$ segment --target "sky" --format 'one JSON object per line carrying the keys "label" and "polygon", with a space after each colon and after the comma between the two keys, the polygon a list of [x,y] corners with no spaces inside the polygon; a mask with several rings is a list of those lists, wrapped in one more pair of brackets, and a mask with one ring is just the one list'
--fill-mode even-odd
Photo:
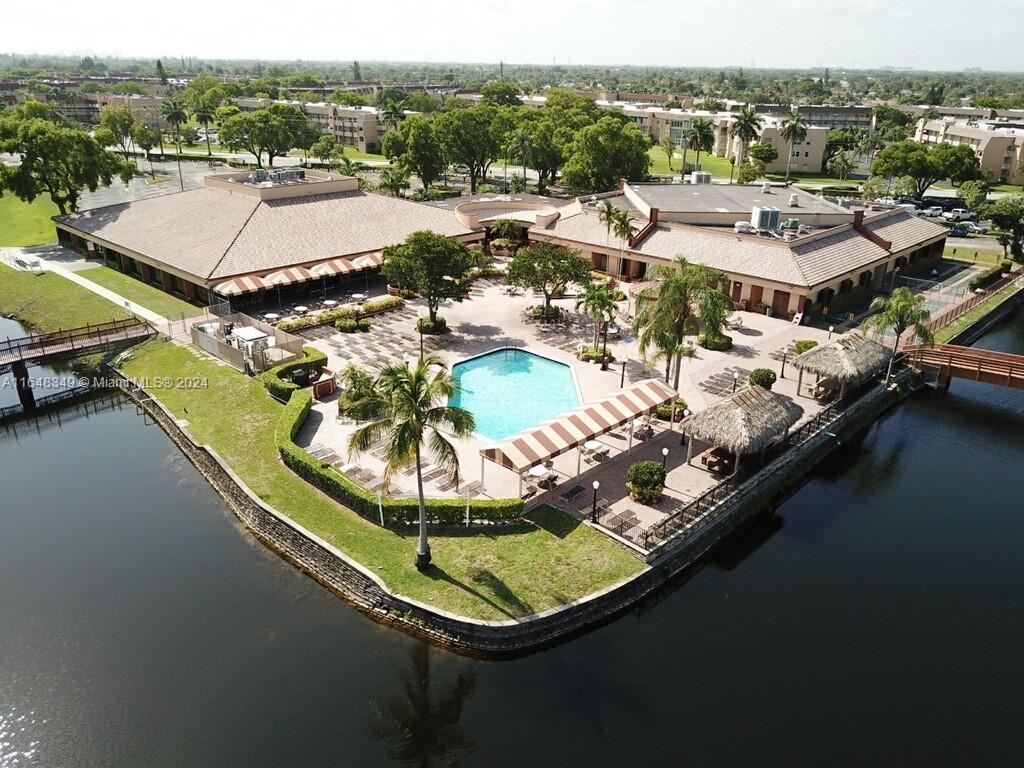
{"label": "sky", "polygon": [[233,58],[280,60],[491,62],[672,66],[817,67],[821,66],[863,68],[887,66],[937,70],[979,69],[1024,72],[1024,0],[973,0],[967,4],[943,0],[528,0],[468,0],[344,3],[337,0],[305,0],[292,4],[266,0],[202,0],[144,7],[110,0],[53,0],[39,5],[22,0],[9,0],[0,15],[6,52],[105,56]]}

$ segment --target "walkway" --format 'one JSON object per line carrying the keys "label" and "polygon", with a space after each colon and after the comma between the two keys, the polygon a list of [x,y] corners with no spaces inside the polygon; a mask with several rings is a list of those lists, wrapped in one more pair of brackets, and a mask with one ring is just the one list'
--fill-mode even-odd
{"label": "walkway", "polygon": [[937,374],[939,387],[948,387],[951,378],[960,378],[1005,386],[1024,390],[1024,356],[969,347],[946,344],[933,346],[912,345],[904,348],[908,361],[926,373]]}

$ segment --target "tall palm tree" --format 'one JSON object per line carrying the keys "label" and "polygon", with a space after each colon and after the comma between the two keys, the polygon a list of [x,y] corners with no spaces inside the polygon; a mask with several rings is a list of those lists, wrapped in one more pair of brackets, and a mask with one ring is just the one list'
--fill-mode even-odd
{"label": "tall palm tree", "polygon": [[599,341],[599,333],[603,324],[608,322],[608,318],[615,314],[617,307],[612,290],[606,282],[592,281],[585,286],[583,292],[577,295],[575,306],[576,311],[581,310],[590,317],[594,325],[592,348],[596,349]]}
{"label": "tall palm tree", "polygon": [[381,119],[385,126],[392,130],[396,129],[403,118],[404,114],[400,104],[394,101],[387,101],[380,110]]}
{"label": "tall palm tree", "polygon": [[[530,131],[525,127],[517,130],[513,133],[507,146],[507,151],[514,157],[519,158],[522,164],[524,182],[526,178],[527,165],[533,148]],[[506,167],[508,158],[506,156]]]}
{"label": "tall palm tree", "polygon": [[931,312],[923,306],[926,300],[923,294],[914,294],[909,288],[902,286],[893,289],[888,297],[879,296],[872,300],[868,310],[873,313],[863,323],[864,327],[877,333],[892,331],[895,337],[887,378],[888,379],[904,333],[912,326],[917,340],[923,344],[933,344],[933,335],[927,326]]}
{"label": "tall palm tree", "polygon": [[788,143],[788,152],[786,172],[786,180],[788,183],[790,176],[790,170],[793,153],[793,148],[796,143],[801,143],[805,140],[808,130],[806,122],[803,116],[796,112],[792,112],[783,120],[780,132],[780,137]]}
{"label": "tall palm tree", "polygon": [[204,98],[193,108],[193,117],[204,126],[204,130],[207,148],[208,157],[212,156],[209,134],[209,125],[215,118],[215,106],[210,102]]}
{"label": "tall palm tree", "polygon": [[622,274],[622,261],[624,257],[624,252],[629,243],[629,241],[637,231],[637,227],[633,223],[632,217],[628,211],[624,210],[618,210],[614,217],[611,226],[612,231],[620,241],[620,274]]}
{"label": "tall palm tree", "polygon": [[604,224],[606,228],[606,246],[609,240],[614,221],[618,210],[610,200],[604,199],[598,209],[598,214],[600,223]]}
{"label": "tall palm tree", "polygon": [[740,142],[740,152],[736,160],[736,164],[741,164],[745,158],[748,147],[759,138],[760,134],[762,119],[749,104],[743,107],[737,115],[729,129],[729,135]]}
{"label": "tall palm tree", "polygon": [[697,153],[696,160],[696,165],[699,169],[700,163],[700,156],[701,152],[709,153],[713,150],[715,137],[714,132],[714,127],[710,119],[699,117],[693,120],[687,135],[689,146],[695,149]]}
{"label": "tall palm tree", "polygon": [[681,255],[674,266],[659,267],[654,273],[658,281],[641,291],[637,298],[637,310],[634,322],[634,332],[637,336],[640,354],[646,357],[651,349],[657,349],[662,355],[675,356],[675,369],[674,386],[678,390],[680,374],[680,358],[686,335],[694,323],[695,308],[708,334],[720,333],[725,316],[732,306],[732,301],[719,287],[729,279],[725,273],[703,265],[690,263]]}
{"label": "tall palm tree", "polygon": [[176,99],[171,98],[164,101],[161,106],[161,116],[174,127],[175,133],[177,153],[177,164],[179,176],[179,184],[183,191],[183,178],[181,172],[180,153],[181,155],[180,130],[180,126],[188,120],[188,113],[183,103]]}
{"label": "tall palm tree", "polygon": [[375,380],[372,392],[349,406],[348,414],[361,424],[349,438],[349,453],[356,456],[382,442],[387,453],[383,479],[385,491],[396,472],[410,465],[415,467],[419,505],[419,536],[415,564],[420,571],[430,565],[431,554],[427,536],[422,454],[425,444],[433,460],[455,484],[459,479],[459,462],[457,450],[443,432],[465,438],[476,428],[472,413],[446,404],[455,391],[455,380],[437,355],[429,355],[411,366],[407,362],[384,365]]}

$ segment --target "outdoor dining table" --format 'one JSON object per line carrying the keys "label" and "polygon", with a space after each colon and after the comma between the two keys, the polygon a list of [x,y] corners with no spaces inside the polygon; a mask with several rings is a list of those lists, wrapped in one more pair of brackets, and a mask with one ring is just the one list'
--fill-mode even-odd
{"label": "outdoor dining table", "polygon": [[354,301],[358,302],[362,302],[366,299],[366,295],[362,293],[353,293],[351,297]]}
{"label": "outdoor dining table", "polygon": [[338,301],[332,300],[324,300],[322,303],[324,307],[331,308],[337,306]]}
{"label": "outdoor dining table", "polygon": [[531,477],[535,477],[539,478],[544,476],[548,474],[549,472],[548,468],[540,464],[531,468],[528,473]]}
{"label": "outdoor dining table", "polygon": [[304,314],[308,311],[308,307],[304,305],[298,305],[293,308],[297,313]]}
{"label": "outdoor dining table", "polygon": [[589,440],[585,442],[583,447],[589,451],[596,451],[600,449],[603,445],[599,441],[593,440]]}
{"label": "outdoor dining table", "polygon": [[263,315],[264,319],[270,321],[275,321],[280,319],[280,314],[270,312]]}

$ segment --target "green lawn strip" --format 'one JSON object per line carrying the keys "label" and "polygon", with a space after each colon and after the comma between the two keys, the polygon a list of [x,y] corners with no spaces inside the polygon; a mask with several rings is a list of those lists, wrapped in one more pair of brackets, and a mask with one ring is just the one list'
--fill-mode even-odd
{"label": "green lawn strip", "polygon": [[189,420],[188,430],[197,440],[214,448],[261,499],[375,572],[395,592],[447,611],[475,618],[498,620],[521,616],[572,601],[638,572],[644,566],[600,534],[555,510],[537,511],[535,526],[435,533],[431,537],[435,568],[423,575],[414,570],[415,530],[399,532],[378,527],[332,501],[282,465],[275,450],[273,434],[282,406],[269,397],[258,381],[166,341],[152,341],[136,349],[124,368],[135,379],[184,376],[208,379],[209,389],[162,389],[152,392],[176,415]]}
{"label": "green lawn strip", "polygon": [[979,304],[949,324],[936,331],[934,335],[934,340],[936,344],[946,343],[953,337],[965,329],[1006,300],[1023,289],[1024,285],[1018,283],[1006,287]]}
{"label": "green lawn strip", "polygon": [[59,275],[48,272],[40,274],[18,271],[0,264],[0,313],[11,314],[38,332],[46,332],[98,323],[126,317],[122,308]]}
{"label": "green lawn strip", "polygon": [[98,266],[94,268],[80,271],[77,275],[89,281],[113,291],[138,304],[164,317],[179,320],[182,314],[188,317],[202,315],[202,309],[146,283],[106,266]]}
{"label": "green lawn strip", "polygon": [[1004,260],[1003,252],[998,250],[979,248],[972,248],[969,246],[953,246],[945,245],[943,257],[947,259],[972,263],[994,265]]}
{"label": "green lawn strip", "polygon": [[31,203],[26,203],[8,192],[0,198],[0,246],[9,247],[18,247],[31,246],[56,242],[56,231],[51,217],[59,213],[57,207],[46,197],[38,197]]}
{"label": "green lawn strip", "polygon": [[[666,153],[659,147],[652,147],[647,151],[651,161],[648,173],[655,174],[679,174],[682,161],[682,149],[676,149],[676,154],[673,158],[671,171],[669,168]],[[730,166],[728,159],[711,155],[707,153],[701,153],[700,160],[701,170],[709,172],[715,177],[728,178],[730,174]],[[690,149],[687,153],[686,160],[689,165],[696,165],[696,152]]]}

